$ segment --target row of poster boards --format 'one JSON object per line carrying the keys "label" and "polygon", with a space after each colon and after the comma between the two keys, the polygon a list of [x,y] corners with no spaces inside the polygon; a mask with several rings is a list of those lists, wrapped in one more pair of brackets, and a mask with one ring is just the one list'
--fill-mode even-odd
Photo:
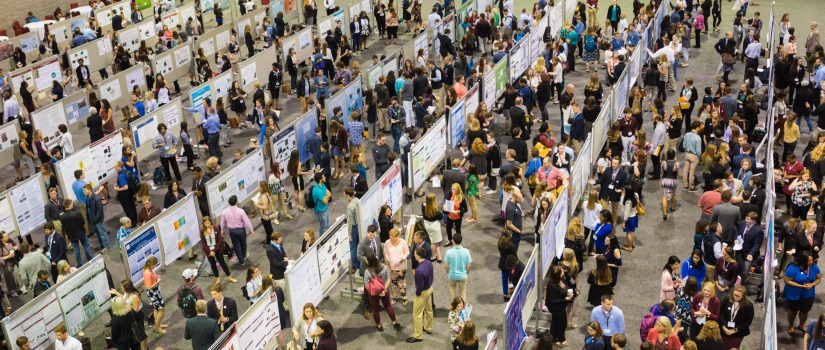
{"label": "row of poster boards", "polygon": [[367,70],[367,84],[370,89],[374,89],[380,81],[380,76],[387,76],[391,72],[397,72],[399,67],[398,56],[398,52],[393,52],[385,57],[385,59],[381,60],[378,64],[374,65]]}
{"label": "row of poster boards", "polygon": [[22,154],[19,148],[18,141],[19,141],[20,119],[17,118],[12,121],[0,125],[0,166],[4,167],[14,162],[22,157]]}
{"label": "row of poster boards", "polygon": [[403,202],[403,196],[402,169],[400,160],[397,160],[370,188],[359,200],[358,207],[358,220],[357,224],[360,237],[365,237],[369,226],[374,225],[379,228],[378,219],[380,208],[384,205],[388,205],[392,211],[392,218],[401,209]]}
{"label": "row of poster boards", "polygon": [[[465,140],[468,127],[468,120],[472,114],[475,119],[475,112],[479,104],[480,90],[480,84],[476,84],[472,88],[468,90],[466,94],[449,108],[450,142],[451,149],[456,147]],[[472,142],[468,140],[463,145],[469,148]],[[484,140],[486,145],[486,140]]]}
{"label": "row of poster boards", "polygon": [[[228,96],[229,92],[232,88],[233,84],[233,74],[231,70],[220,74],[198,86],[189,90],[189,95],[191,107],[196,108],[200,108],[203,104],[205,99],[210,99],[212,106],[216,106],[218,98],[224,98],[225,105],[229,105],[228,100],[224,97]],[[196,125],[200,125],[204,121],[205,117],[199,112],[192,113]]]}
{"label": "row of poster boards", "polygon": [[301,323],[302,313],[294,310],[302,310],[305,304],[311,303],[317,307],[326,295],[327,296],[337,280],[349,270],[351,263],[349,243],[349,234],[345,220],[342,216],[337,218],[327,231],[320,236],[316,242],[303,254],[297,260],[289,262],[285,275],[287,289],[285,293],[291,309],[292,325]]}
{"label": "row of poster boards", "polygon": [[54,330],[60,323],[65,323],[70,335],[75,335],[111,307],[112,297],[109,292],[109,287],[106,274],[106,267],[102,256],[97,256],[68,277],[47,290],[0,321],[5,338],[10,340],[7,345],[13,350],[18,350],[17,344],[13,340],[25,335],[29,340],[33,349],[41,349],[50,348],[55,345],[56,337]]}
{"label": "row of poster boards", "polygon": [[276,338],[280,332],[286,331],[280,328],[281,322],[278,307],[279,300],[276,292],[271,289],[267,289],[261,298],[256,301],[250,308],[246,310],[234,324],[228,329],[224,331],[220,338],[215,341],[210,348],[210,350],[256,350],[273,349],[277,344]]}
{"label": "row of poster boards", "polygon": [[352,113],[359,113],[363,110],[364,104],[362,78],[359,77],[354,79],[347,85],[326,100],[326,106],[327,120],[332,122],[334,115],[334,111],[336,107],[340,107],[343,113],[343,127],[347,127]]}
{"label": "row of poster boards", "polygon": [[119,130],[105,136],[101,139],[87,146],[80,149],[76,149],[75,152],[56,163],[55,169],[62,193],[64,198],[77,200],[71,188],[71,184],[75,181],[74,172],[77,170],[83,170],[86,182],[97,188],[103,183],[116,177],[115,164],[121,160],[123,141],[123,136]]}
{"label": "row of poster boards", "polygon": [[540,300],[539,296],[542,285],[543,277],[537,275],[540,269],[539,265],[539,246],[534,247],[529,259],[525,265],[524,273],[512,292],[510,301],[506,305],[504,309],[504,333],[505,349],[520,349],[522,344],[527,337],[526,330],[526,326],[530,319],[537,301]]}
{"label": "row of poster boards", "polygon": [[317,107],[312,107],[306,112],[289,125],[283,127],[268,140],[270,144],[271,154],[271,161],[278,164],[282,180],[289,176],[287,169],[288,162],[292,152],[297,149],[299,153],[299,158],[302,163],[309,161],[313,155],[309,145],[309,141],[315,132],[315,128],[318,127],[318,121],[316,117],[319,112]]}
{"label": "row of poster boards", "polygon": [[0,193],[0,232],[5,232],[11,235],[27,236],[36,231],[41,231],[46,221],[44,213],[45,203],[47,199],[46,191],[44,183],[40,180],[40,176],[33,176],[17,184],[9,190]]}
{"label": "row of poster boards", "polygon": [[143,283],[143,272],[146,260],[153,255],[159,262],[155,269],[170,265],[200,242],[200,227],[194,195],[191,193],[143,225],[133,230],[131,234],[121,241],[121,252],[125,266],[127,277],[137,286]]}
{"label": "row of poster boards", "polygon": [[33,125],[34,129],[41,131],[44,142],[50,145],[57,142],[60,138],[59,125],[62,124],[73,130],[80,130],[85,128],[84,124],[79,122],[83,121],[90,113],[88,95],[85,90],[82,90],[70,95],[66,96],[62,99],[51,103],[40,108],[30,114],[30,120]]}
{"label": "row of poster boards", "polygon": [[231,196],[236,196],[239,204],[240,205],[250,199],[258,193],[258,186],[260,181],[265,181],[268,173],[264,159],[263,148],[259,148],[248,154],[236,163],[222,170],[220,174],[210,180],[206,184],[206,194],[209,205],[211,216],[216,222],[223,211],[229,206],[228,201]]}

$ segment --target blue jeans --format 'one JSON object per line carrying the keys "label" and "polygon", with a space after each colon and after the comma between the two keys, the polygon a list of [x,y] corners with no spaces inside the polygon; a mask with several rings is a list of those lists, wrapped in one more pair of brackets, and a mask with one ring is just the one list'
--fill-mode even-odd
{"label": "blue jeans", "polygon": [[[798,115],[798,117],[796,120],[797,127],[798,125],[799,127],[802,119],[804,118],[806,121],[810,132],[814,131],[813,130],[813,124],[811,120],[809,113],[808,115]],[[801,127],[800,127],[800,131],[801,131]]]}
{"label": "blue jeans", "polygon": [[360,38],[361,34],[359,33],[353,33],[352,36],[353,47],[352,45],[353,52],[357,52],[360,51]]}
{"label": "blue jeans", "polygon": [[79,241],[70,241],[73,248],[78,267],[83,266],[84,262],[81,256],[81,249],[80,247],[82,243],[82,246],[88,261],[92,260],[93,256],[90,246],[88,238],[84,235]]}
{"label": "blue jeans", "polygon": [[673,71],[674,75],[674,79],[678,79],[678,71],[679,63],[680,65],[679,59],[675,59],[672,66]]}
{"label": "blue jeans", "polygon": [[360,262],[357,257],[357,248],[360,240],[359,233],[358,224],[353,224],[351,233],[352,239],[350,242],[350,253],[352,262],[351,267],[356,270],[360,268]]}
{"label": "blue jeans", "polygon": [[516,251],[518,251],[519,245],[522,238],[522,234],[513,233],[511,239],[516,249]]}
{"label": "blue jeans", "polygon": [[327,229],[328,229],[330,225],[329,220],[329,209],[322,211],[315,211],[316,218],[318,219],[319,225],[319,234],[318,232],[319,237],[325,233]]}
{"label": "blue jeans", "polygon": [[245,262],[247,246],[247,239],[246,232],[245,228],[230,228],[229,233],[232,243],[234,252],[236,253],[239,263],[243,264]]}
{"label": "blue jeans", "polygon": [[401,134],[402,136],[402,128],[400,127],[391,127],[391,135],[394,141],[393,150],[397,155],[400,151],[400,143],[399,145]]}
{"label": "blue jeans", "polygon": [[94,225],[96,229],[98,238],[99,241],[101,246],[106,249],[110,249],[110,245],[109,241],[108,232],[105,228],[104,222],[100,222],[95,224]]}
{"label": "blue jeans", "polygon": [[507,295],[509,291],[509,276],[507,272],[505,271],[501,271],[501,278],[503,295]]}
{"label": "blue jeans", "polygon": [[266,141],[266,132],[267,126],[264,124],[259,124],[260,133],[259,136],[259,140],[258,144],[259,146],[264,144]]}

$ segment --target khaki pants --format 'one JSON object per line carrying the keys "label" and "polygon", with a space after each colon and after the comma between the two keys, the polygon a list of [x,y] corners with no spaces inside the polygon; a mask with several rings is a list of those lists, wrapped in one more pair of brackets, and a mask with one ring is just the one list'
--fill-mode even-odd
{"label": "khaki pants", "polygon": [[574,139],[573,142],[573,146],[575,154],[579,154],[581,150],[582,146],[582,142]]}
{"label": "khaki pants", "polygon": [[[389,130],[390,128],[390,124],[386,108],[378,107],[378,115],[379,131],[381,132],[385,132]],[[377,138],[377,134],[373,137]]]}
{"label": "khaki pants", "polygon": [[307,102],[307,98],[305,97],[299,97],[300,104],[302,109],[302,113],[306,113],[308,110]]}
{"label": "khaki pants", "polygon": [[[464,280],[449,280],[450,302],[456,298],[454,297],[459,296],[466,302],[466,279]],[[455,290],[458,289],[458,295]]]}
{"label": "khaki pants", "polygon": [[[287,291],[286,282],[285,284],[285,279],[276,279],[278,280],[273,280],[274,284],[279,287],[285,292]],[[284,302],[284,308],[287,310],[291,309],[288,300],[285,299]]]}
{"label": "khaki pants", "polygon": [[594,26],[597,20],[597,13],[598,9],[594,8],[592,9],[588,7],[587,10],[587,14],[588,22],[587,26],[590,27]]}
{"label": "khaki pants", "polygon": [[84,227],[87,234],[89,231],[89,226],[88,222],[89,222],[87,215],[87,207],[85,203],[83,203],[77,202],[77,210],[81,213],[84,220]]}
{"label": "khaki pants", "polygon": [[715,265],[705,264],[706,266],[706,275],[704,281],[708,281],[713,282],[717,279],[714,278],[715,270]]}
{"label": "khaki pants", "polygon": [[699,158],[697,155],[690,153],[685,153],[685,159],[683,179],[683,186],[689,188],[693,188],[695,185],[695,173],[699,163]]}
{"label": "khaki pants", "polygon": [[414,332],[413,337],[420,340],[423,336],[423,331],[432,332],[434,323],[433,304],[431,300],[433,289],[431,287],[414,298],[413,302]]}
{"label": "khaki pants", "polygon": [[470,207],[471,215],[472,219],[477,219],[478,215],[477,196],[468,196],[468,202]]}
{"label": "khaki pants", "polygon": [[619,202],[615,202],[604,200],[600,200],[600,204],[601,204],[603,209],[604,209],[608,208],[608,204],[609,204],[611,213],[613,217],[613,221],[612,224],[615,225],[619,216],[620,213],[619,208]]}
{"label": "khaki pants", "polygon": [[673,64],[669,64],[671,65],[668,65],[668,73],[667,88],[670,90],[674,90],[676,87],[676,82],[673,69]]}
{"label": "khaki pants", "polygon": [[365,147],[363,141],[362,144],[358,145],[350,145],[350,154],[353,154],[358,153],[363,154],[365,150]]}

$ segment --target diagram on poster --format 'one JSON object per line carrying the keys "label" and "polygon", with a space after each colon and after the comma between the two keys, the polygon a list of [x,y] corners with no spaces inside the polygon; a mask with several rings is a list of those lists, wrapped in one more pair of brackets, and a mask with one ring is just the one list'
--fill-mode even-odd
{"label": "diagram on poster", "polygon": [[174,52],[175,57],[176,67],[183,67],[189,63],[191,59],[191,54],[188,45],[180,48]]}
{"label": "diagram on poster", "polygon": [[70,125],[75,123],[83,119],[89,115],[89,108],[87,100],[87,96],[84,94],[80,94],[76,100],[70,102],[65,105],[65,112],[67,121]]}
{"label": "diagram on poster", "polygon": [[343,222],[338,229],[322,241],[318,243],[318,263],[321,285],[324,290],[328,289],[338,276],[338,272],[342,269],[349,268],[350,264],[349,231],[347,233],[347,225]]}
{"label": "diagram on poster", "polygon": [[121,88],[119,79],[114,79],[110,81],[101,85],[100,90],[101,99],[106,99],[109,101],[115,101],[121,97]]}
{"label": "diagram on poster", "polygon": [[49,90],[52,88],[54,81],[62,82],[62,77],[59,60],[55,57],[54,59],[36,63],[32,71],[36,87],[38,91]]}
{"label": "diagram on poster", "polygon": [[182,26],[187,20],[187,19],[192,18],[194,22],[197,19],[195,11],[194,4],[188,5],[190,6],[185,5],[181,6],[178,10],[178,12],[180,16],[178,20]]}
{"label": "diagram on poster", "polygon": [[207,57],[212,57],[215,51],[215,39],[214,37],[210,37],[210,38],[203,40],[200,41],[200,48],[203,49],[204,55]]}
{"label": "diagram on poster", "polygon": [[208,202],[210,206],[210,212],[214,218],[217,218],[228,205],[228,198],[234,195],[237,196],[238,202],[243,202],[253,194],[257,192],[257,186],[259,181],[265,181],[265,176],[263,150],[259,148],[228,169],[224,170],[221,174],[215,177],[206,184]]}
{"label": "diagram on poster", "polygon": [[169,74],[173,70],[173,66],[172,59],[171,55],[166,55],[165,57],[159,58],[154,61],[154,71],[159,74],[164,75]]}
{"label": "diagram on poster", "polygon": [[139,35],[141,40],[146,40],[155,36],[156,36],[154,20],[149,21],[145,21],[138,26],[139,30]]}
{"label": "diagram on poster", "polygon": [[232,83],[232,73],[233,72],[229,71],[221,75],[220,75],[214,79],[213,83],[215,91],[215,96],[218,98],[226,96],[231,89]]}
{"label": "diagram on poster", "polygon": [[127,73],[126,73],[125,77],[126,85],[129,91],[133,91],[135,86],[145,86],[146,82],[142,64],[139,69],[134,69]]}
{"label": "diagram on poster", "polygon": [[140,46],[140,37],[138,28],[132,27],[120,31],[118,35],[120,40],[121,45],[129,52],[135,52]]}
{"label": "diagram on poster", "polygon": [[18,141],[18,128],[16,123],[7,123],[7,124],[0,126],[0,151],[2,151],[17,145]]}
{"label": "diagram on poster", "polygon": [[8,195],[0,196],[0,230],[9,233],[13,233],[17,231],[14,220],[11,210],[11,205],[10,200]]}
{"label": "diagram on poster", "polygon": [[189,249],[200,242],[199,225],[195,201],[193,196],[189,195],[183,201],[183,205],[173,209],[168,209],[160,215],[162,216],[157,222],[157,226],[159,231],[165,257],[166,264],[171,264],[179,257],[183,256]]}
{"label": "diagram on poster", "polygon": [[109,292],[109,288],[103,258],[98,257],[85,265],[79,270],[74,273],[67,279],[56,286],[58,296],[69,333],[76,334],[102,313],[109,309],[112,296]]}
{"label": "diagram on poster", "polygon": [[[136,286],[143,281],[143,270],[146,260],[151,256],[155,256],[159,262],[163,262],[160,250],[160,243],[154,225],[144,225],[137,230],[122,242],[127,263],[127,268],[129,272],[129,277]],[[160,263],[157,268],[160,268]]]}
{"label": "diagram on poster", "polygon": [[135,141],[135,147],[140,148],[144,144],[152,141],[157,134],[157,128],[158,122],[156,116],[151,116],[144,121],[140,123],[132,123],[132,131]]}
{"label": "diagram on poster", "polygon": [[248,64],[241,69],[241,75],[242,81],[241,85],[244,86],[251,84],[257,80],[257,76],[256,65],[254,61]]}
{"label": "diagram on poster", "polygon": [[[85,66],[89,61],[88,49],[83,49],[78,51],[70,53],[70,60],[73,70],[76,70],[79,65],[79,60],[83,60]],[[101,39],[97,41],[100,43]],[[111,44],[108,45],[111,46]]]}
{"label": "diagram on poster", "polygon": [[413,164],[412,165],[412,176],[414,188],[417,190],[428,178],[431,173],[438,164],[440,159],[445,155],[447,146],[447,133],[446,120],[442,117],[437,120],[432,128],[426,133],[422,137],[419,142],[416,142],[411,151]]}
{"label": "diagram on poster", "polygon": [[123,144],[122,134],[118,131],[107,135],[102,139],[97,141],[89,147],[92,162],[94,163],[95,177],[87,173],[86,179],[93,184],[100,184],[111,176],[116,174],[115,168],[115,163],[121,159],[121,152]]}
{"label": "diagram on poster", "polygon": [[20,236],[26,236],[42,228],[46,222],[44,214],[45,202],[45,195],[41,185],[37,177],[32,177],[27,180],[19,184],[9,191],[9,197],[14,209],[16,221]]}

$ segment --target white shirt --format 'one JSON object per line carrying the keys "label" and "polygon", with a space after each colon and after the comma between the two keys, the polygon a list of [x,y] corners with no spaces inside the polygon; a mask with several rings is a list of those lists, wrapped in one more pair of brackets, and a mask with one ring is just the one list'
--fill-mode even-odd
{"label": "white shirt", "polygon": [[325,7],[328,9],[333,9],[335,7],[334,2],[334,0],[324,0]]}
{"label": "white shirt", "polygon": [[652,53],[648,48],[648,54],[649,52],[651,58],[653,59],[657,59],[664,53],[667,57],[668,62],[672,64],[675,60],[675,53],[669,44],[661,49],[654,53]]}
{"label": "white shirt", "polygon": [[591,230],[594,230],[599,221],[599,214],[602,208],[600,203],[596,203],[593,210],[587,209],[586,203],[583,203],[583,211],[584,213],[583,226]]}
{"label": "white shirt", "polygon": [[503,7],[507,10],[510,15],[514,15],[515,14],[513,6],[513,0],[505,0]]}
{"label": "white shirt", "polygon": [[158,95],[157,100],[158,104],[164,104],[169,103],[170,99],[169,98],[169,92],[168,88],[165,87],[158,90]]}
{"label": "white shirt", "polygon": [[441,20],[441,16],[437,13],[435,12],[433,12],[428,15],[428,24],[429,28],[433,28],[436,24],[437,22]]}
{"label": "white shirt", "polygon": [[533,21],[533,18],[528,13],[524,12],[520,14],[519,20],[519,24],[518,22],[519,27],[523,26],[525,21],[527,21],[527,25],[528,27],[532,25]]}
{"label": "white shirt", "polygon": [[60,342],[62,341],[57,340],[55,344],[55,350],[82,350],[82,345],[79,340],[70,336],[69,335],[65,342]]}
{"label": "white shirt", "polygon": [[64,157],[68,156],[74,152],[72,137],[71,133],[67,131],[67,132],[62,134],[60,140],[60,145],[62,149],[62,154]]}

